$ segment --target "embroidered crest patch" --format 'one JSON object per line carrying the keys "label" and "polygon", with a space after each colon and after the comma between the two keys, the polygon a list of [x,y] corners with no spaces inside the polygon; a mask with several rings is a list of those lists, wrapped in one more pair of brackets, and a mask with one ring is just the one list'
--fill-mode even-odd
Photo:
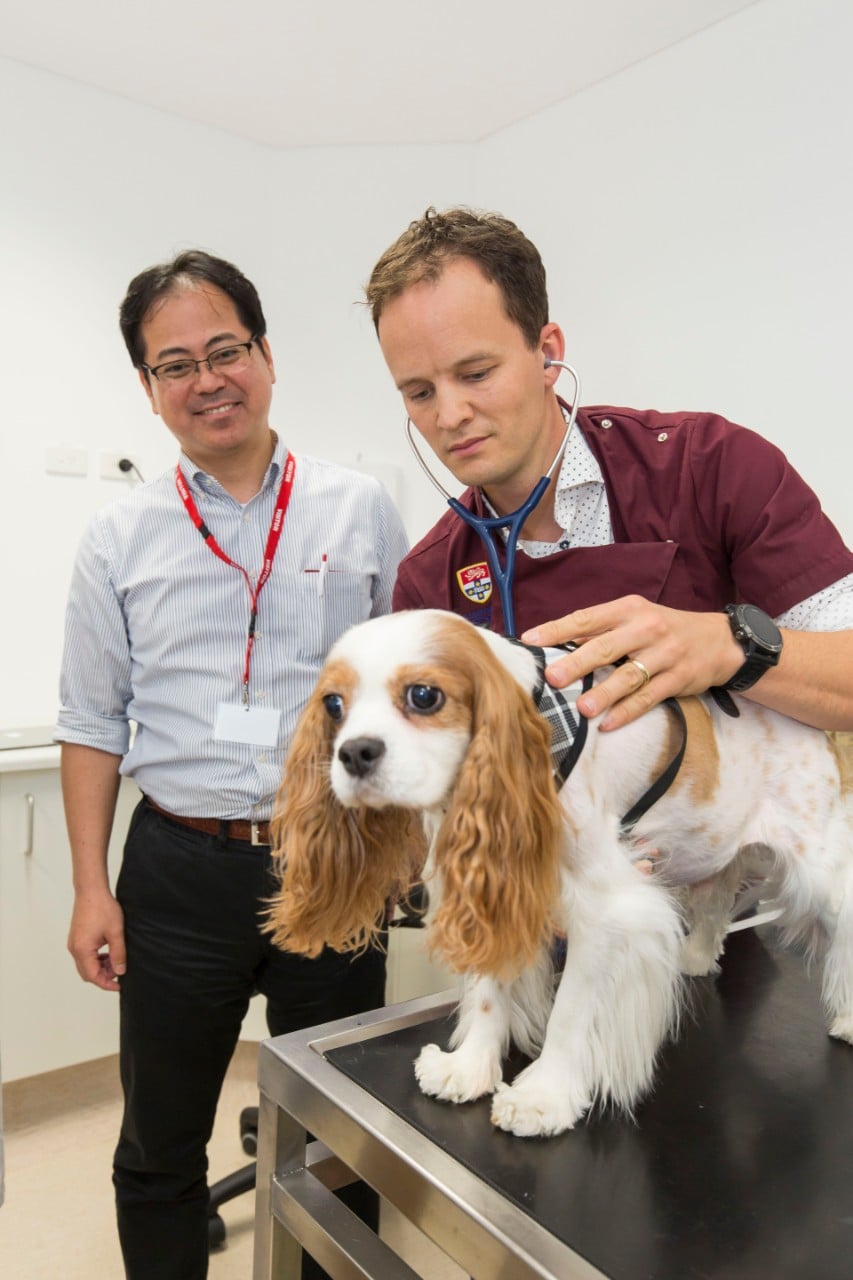
{"label": "embroidered crest patch", "polygon": [[492,582],[490,569],[486,561],[464,567],[456,572],[456,576],[460,589],[467,599],[477,603],[484,603],[490,599],[492,592]]}

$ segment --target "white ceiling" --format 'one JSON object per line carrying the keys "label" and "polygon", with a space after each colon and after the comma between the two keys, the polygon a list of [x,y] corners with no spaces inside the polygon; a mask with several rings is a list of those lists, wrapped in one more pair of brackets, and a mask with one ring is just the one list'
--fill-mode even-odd
{"label": "white ceiling", "polygon": [[519,0],[434,0],[420,4],[396,0],[144,0],[27,0],[5,8],[0,29],[0,54],[123,97],[275,147],[330,145],[473,142],[527,117],[749,6],[757,0],[562,0],[533,9]]}

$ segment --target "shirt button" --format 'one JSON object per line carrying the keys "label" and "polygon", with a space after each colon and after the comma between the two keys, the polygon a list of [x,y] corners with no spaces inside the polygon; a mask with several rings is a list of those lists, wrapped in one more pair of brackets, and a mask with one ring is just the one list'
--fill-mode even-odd
{"label": "shirt button", "polygon": [[668,432],[662,432],[658,434],[657,439],[658,442],[665,442],[668,438]]}
{"label": "shirt button", "polygon": [[266,753],[260,753],[257,757],[257,763],[266,763],[267,759]]}
{"label": "shirt button", "polygon": [[600,427],[605,430],[610,429],[613,425],[613,421],[609,418],[603,418],[600,423]]}

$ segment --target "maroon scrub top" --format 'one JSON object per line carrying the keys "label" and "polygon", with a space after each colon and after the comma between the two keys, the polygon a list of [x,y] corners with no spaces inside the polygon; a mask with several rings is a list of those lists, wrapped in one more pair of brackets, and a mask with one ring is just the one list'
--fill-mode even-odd
{"label": "maroon scrub top", "polygon": [[[732,602],[749,601],[774,617],[853,571],[853,556],[821,509],[816,496],[776,447],[755,433],[712,414],[670,413],[597,406],[579,410],[576,424],[599,463],[607,493],[615,543],[608,546],[570,549],[540,558],[517,555],[513,593],[517,632],[578,609],[634,593],[671,608],[713,612]],[[500,600],[480,537],[450,510],[401,562],[394,594],[394,610],[430,607],[450,610],[499,632],[504,629]],[[479,492],[468,489],[460,500],[480,515],[488,515]]]}

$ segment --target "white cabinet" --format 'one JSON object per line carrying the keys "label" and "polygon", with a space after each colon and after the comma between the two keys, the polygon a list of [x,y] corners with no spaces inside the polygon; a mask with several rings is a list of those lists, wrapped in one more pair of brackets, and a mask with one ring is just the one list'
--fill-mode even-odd
{"label": "white cabinet", "polygon": [[461,985],[461,979],[443,966],[428,950],[425,930],[408,927],[398,927],[390,931],[386,991],[386,1004],[391,1004],[450,989],[458,989]]}
{"label": "white cabinet", "polygon": [[[66,947],[73,898],[70,853],[65,826],[58,767],[0,772],[0,1055],[4,1082],[118,1052],[118,996],[82,982]],[[140,794],[132,783],[122,780],[110,853],[111,881],[114,886],[128,821]]]}

